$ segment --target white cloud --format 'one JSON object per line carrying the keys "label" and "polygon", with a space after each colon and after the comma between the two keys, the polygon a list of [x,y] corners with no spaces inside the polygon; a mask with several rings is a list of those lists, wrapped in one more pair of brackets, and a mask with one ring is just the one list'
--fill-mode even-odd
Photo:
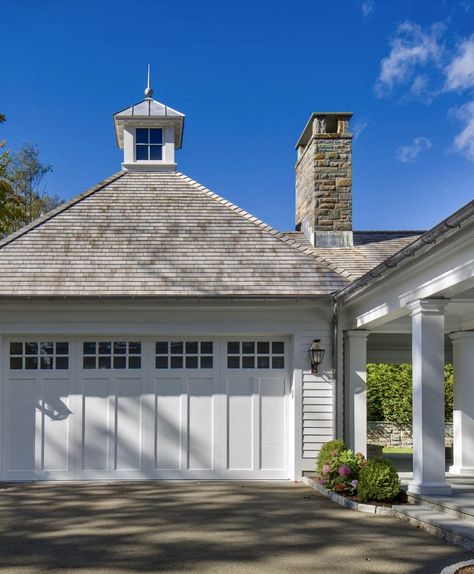
{"label": "white cloud", "polygon": [[474,35],[469,38],[464,40],[458,45],[457,54],[448,65],[446,69],[446,90],[457,90],[466,89],[474,87]]}
{"label": "white cloud", "polygon": [[368,120],[364,118],[362,118],[357,121],[356,121],[352,127],[352,130],[354,139],[357,139],[361,134],[368,126]]}
{"label": "white cloud", "polygon": [[455,138],[453,144],[455,150],[465,154],[468,159],[474,162],[474,100],[462,106],[458,111],[457,114],[465,126],[460,133]]}
{"label": "white cloud", "polygon": [[426,75],[421,74],[415,76],[412,83],[410,91],[416,96],[420,96],[424,94],[428,91],[429,79]]}
{"label": "white cloud", "polygon": [[[429,28],[423,28],[415,23],[408,21],[399,25],[389,43],[390,49],[389,54],[381,61],[380,72],[375,88],[377,95],[382,97],[391,93],[397,87],[403,87],[403,93],[396,93],[404,101],[410,96],[420,98],[426,103],[449,92],[467,91],[469,95],[466,103],[460,102],[454,116],[460,121],[459,131],[452,143],[451,149],[462,154],[474,162],[474,34],[454,42],[448,37],[442,37],[446,29],[442,23],[435,23]],[[431,147],[431,141],[421,136],[414,139],[411,144],[398,147],[395,154],[402,163],[414,162],[421,152]],[[466,0],[461,6],[467,11],[473,7],[472,3]]]}
{"label": "white cloud", "polygon": [[396,155],[398,160],[404,163],[411,163],[415,162],[419,154],[423,151],[428,149],[432,146],[431,142],[428,138],[421,136],[415,137],[412,143],[408,145],[398,147],[396,151]]}
{"label": "white cloud", "polygon": [[[444,26],[438,23],[433,24],[429,30],[425,31],[418,25],[412,22],[405,22],[398,27],[390,42],[390,52],[388,56],[382,59],[379,77],[375,87],[378,95],[382,96],[388,93],[398,84],[412,82],[417,67],[434,63],[438,65],[443,52],[443,48],[440,41]],[[421,76],[417,74],[415,78],[415,84],[413,88],[416,92],[420,92],[420,80]]]}
{"label": "white cloud", "polygon": [[371,15],[374,10],[374,1],[372,0],[364,0],[361,5],[362,12],[364,16],[364,17],[368,17]]}

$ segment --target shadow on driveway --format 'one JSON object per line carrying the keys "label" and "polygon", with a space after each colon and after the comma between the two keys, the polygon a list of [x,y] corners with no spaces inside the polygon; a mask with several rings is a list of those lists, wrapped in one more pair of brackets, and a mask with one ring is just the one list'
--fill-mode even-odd
{"label": "shadow on driveway", "polygon": [[384,573],[437,574],[445,566],[474,556],[392,518],[365,515],[339,507],[302,485],[283,482],[146,482],[136,483],[44,483],[11,485],[0,491],[0,573],[20,574],[44,572],[79,572],[83,574],[172,572],[249,573]]}

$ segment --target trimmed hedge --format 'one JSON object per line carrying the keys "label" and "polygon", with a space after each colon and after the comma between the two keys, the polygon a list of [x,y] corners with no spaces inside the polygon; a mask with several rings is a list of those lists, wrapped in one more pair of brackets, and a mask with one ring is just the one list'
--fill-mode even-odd
{"label": "trimmed hedge", "polygon": [[367,501],[371,500],[378,501],[392,501],[398,494],[400,490],[400,481],[396,470],[393,464],[390,460],[383,458],[375,458],[367,461],[362,467],[359,474],[359,482],[357,488],[357,493],[362,501]]}
{"label": "trimmed hedge", "polygon": [[[369,363],[367,367],[367,398],[368,420],[386,421],[402,427],[412,424],[412,367],[408,364],[378,364]],[[453,367],[448,363],[445,367],[445,421],[452,421],[453,409]]]}

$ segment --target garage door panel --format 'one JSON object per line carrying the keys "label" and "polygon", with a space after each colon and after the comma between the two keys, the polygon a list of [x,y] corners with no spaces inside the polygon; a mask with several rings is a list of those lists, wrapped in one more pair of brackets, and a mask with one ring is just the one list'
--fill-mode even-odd
{"label": "garage door panel", "polygon": [[5,386],[5,403],[6,407],[4,411],[5,419],[5,463],[7,472],[24,471],[35,472],[35,460],[36,442],[40,440],[41,426],[40,415],[36,408],[38,403],[37,390],[35,379],[24,379],[16,378],[7,382]]}
{"label": "garage door panel", "polygon": [[254,466],[254,382],[253,378],[240,378],[236,379],[227,379],[227,470],[251,470]]}
{"label": "garage door panel", "polygon": [[142,434],[142,382],[140,378],[121,379],[115,379],[115,430],[114,437],[115,439],[114,450],[115,459],[114,464],[114,470],[141,470]]}
{"label": "garage door panel", "polygon": [[260,449],[260,468],[263,470],[284,470],[285,464],[285,376],[279,377],[263,377],[259,378],[260,401],[260,432],[261,436]]}
{"label": "garage door panel", "polygon": [[212,470],[214,466],[214,398],[215,388],[214,379],[189,378],[187,382],[188,398],[187,434],[188,456],[188,470]]}
{"label": "garage door panel", "polygon": [[44,379],[42,382],[43,398],[41,410],[42,414],[43,437],[42,444],[42,469],[49,472],[60,471],[69,472],[72,460],[70,449],[71,442],[70,438],[72,418],[72,411],[70,407],[70,378],[54,379]]}
{"label": "garage door panel", "polygon": [[177,378],[155,379],[155,413],[154,448],[155,452],[154,461],[154,466],[156,470],[180,470],[182,467],[182,426],[183,422],[182,411],[182,397],[183,381],[181,377]]}
{"label": "garage door panel", "polygon": [[11,409],[7,415],[7,421],[8,435],[6,449],[6,472],[27,471],[34,473],[36,464],[36,422],[34,417],[31,412],[23,409]]}
{"label": "garage door panel", "polygon": [[10,408],[23,410],[32,408],[35,409],[39,398],[37,389],[36,388],[36,379],[32,377],[26,377],[22,378],[18,377],[12,377],[5,383],[5,403]]}
{"label": "garage door panel", "polygon": [[90,378],[82,381],[82,415],[81,434],[82,462],[81,469],[87,471],[97,470],[106,471],[109,467],[109,439],[110,435],[109,431],[110,419],[109,378]]}
{"label": "garage door panel", "polygon": [[61,478],[65,479],[73,477],[72,410],[70,405],[71,387],[71,379],[67,370],[62,376],[54,375],[52,371],[50,376],[46,376],[44,371],[22,377],[17,373],[12,374],[4,385],[4,474],[7,479]]}

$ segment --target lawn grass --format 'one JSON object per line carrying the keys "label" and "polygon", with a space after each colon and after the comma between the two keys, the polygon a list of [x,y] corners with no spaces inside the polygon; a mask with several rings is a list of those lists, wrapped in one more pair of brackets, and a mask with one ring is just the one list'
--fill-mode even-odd
{"label": "lawn grass", "polygon": [[404,447],[384,447],[383,449],[383,453],[386,454],[410,454],[414,453],[412,448]]}

